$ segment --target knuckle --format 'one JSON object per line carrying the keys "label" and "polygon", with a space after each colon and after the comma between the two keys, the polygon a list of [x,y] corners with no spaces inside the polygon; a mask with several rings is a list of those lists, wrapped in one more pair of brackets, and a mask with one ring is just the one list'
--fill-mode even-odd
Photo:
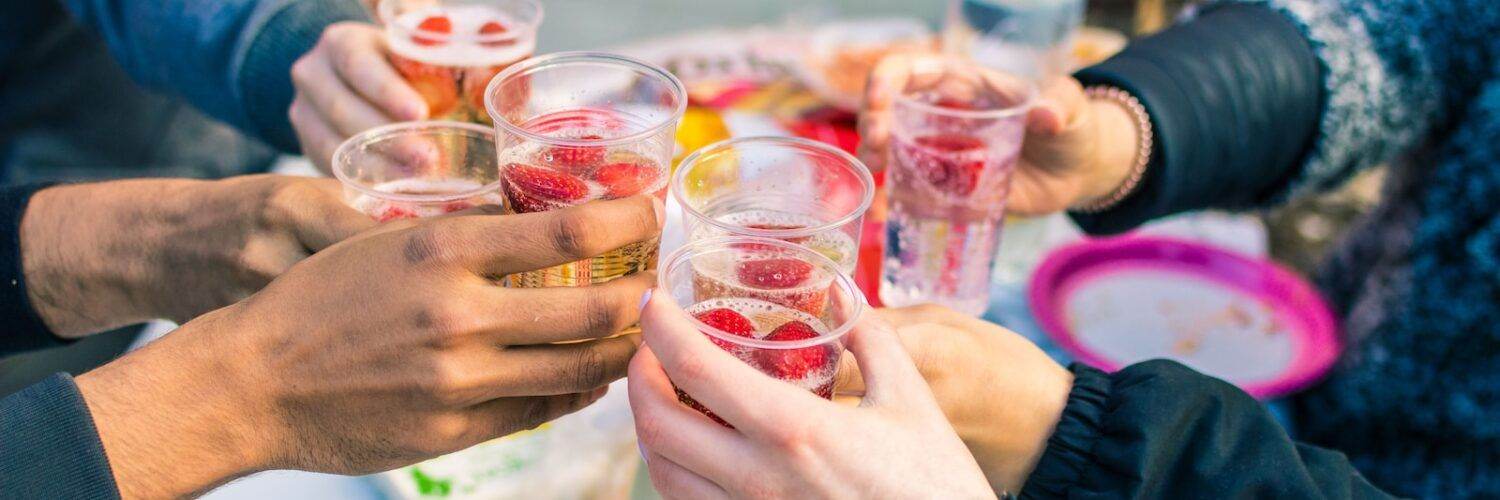
{"label": "knuckle", "polygon": [[574,386],[582,390],[595,388],[605,384],[606,366],[606,356],[595,344],[579,350],[573,364]]}
{"label": "knuckle", "polygon": [[297,86],[304,86],[308,84],[314,70],[312,67],[315,63],[312,55],[305,55],[294,62],[290,70],[290,74],[293,81]]}
{"label": "knuckle", "polygon": [[456,444],[461,443],[469,433],[469,420],[460,414],[441,414],[428,419],[426,426],[426,433],[433,438],[425,445],[434,448],[425,450],[438,453],[454,448]]}
{"label": "knuckle", "polygon": [[451,251],[448,245],[451,236],[448,231],[442,230],[441,226],[425,225],[408,232],[403,249],[403,255],[409,264],[418,265],[448,262],[451,258]]}
{"label": "knuckle", "polygon": [[573,214],[568,214],[555,219],[551,234],[552,243],[559,253],[570,258],[581,259],[591,256],[594,252],[592,246],[593,235],[597,233],[596,225],[591,219]]}
{"label": "knuckle", "polygon": [[595,290],[589,290],[583,293],[584,301],[582,312],[582,325],[591,336],[601,336],[615,331],[617,326],[617,314],[612,302],[606,294],[600,293]]}
{"label": "knuckle", "polygon": [[694,357],[687,357],[678,361],[677,377],[684,379],[700,379],[704,378],[711,372],[704,362]]}
{"label": "knuckle", "polygon": [[452,302],[440,302],[425,307],[417,315],[418,325],[428,330],[439,345],[454,345],[464,340],[475,330],[476,316],[465,306]]}

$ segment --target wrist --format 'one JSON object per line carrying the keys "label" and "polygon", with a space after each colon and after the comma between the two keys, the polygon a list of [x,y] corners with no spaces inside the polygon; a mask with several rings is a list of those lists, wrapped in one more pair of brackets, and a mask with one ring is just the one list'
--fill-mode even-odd
{"label": "wrist", "polygon": [[28,286],[27,292],[35,310],[52,331],[60,336],[73,338],[158,317],[152,302],[155,294],[147,292],[158,273],[155,262],[157,235],[167,218],[156,206],[183,181],[127,181],[57,186],[36,193],[27,208],[20,227],[22,263]]}
{"label": "wrist", "polygon": [[1109,209],[1130,196],[1143,178],[1153,145],[1151,126],[1144,109],[1133,97],[1111,88],[1090,88],[1089,93],[1089,105],[1094,116],[1095,135],[1101,139],[1096,153],[1093,182],[1085,189],[1085,196],[1072,209],[1084,212],[1097,212]]}
{"label": "wrist", "polygon": [[1057,363],[1048,363],[1045,370],[1030,371],[1027,381],[1015,381],[1017,387],[1027,387],[1027,394],[987,398],[990,408],[980,413],[989,416],[959,430],[960,435],[980,465],[995,491],[1018,494],[1045,451],[1047,443],[1064,411],[1072,385],[1073,375]]}
{"label": "wrist", "polygon": [[199,495],[234,478],[270,468],[273,462],[270,446],[276,441],[265,431],[272,427],[264,394],[247,374],[246,356],[224,354],[237,352],[214,339],[231,339],[244,332],[226,331],[228,308],[205,315],[149,346],[75,379],[92,416],[120,491],[125,498],[173,498]]}

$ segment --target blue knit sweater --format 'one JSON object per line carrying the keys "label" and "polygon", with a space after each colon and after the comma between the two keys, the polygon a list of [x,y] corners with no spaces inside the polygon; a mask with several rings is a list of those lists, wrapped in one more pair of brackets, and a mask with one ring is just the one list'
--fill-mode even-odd
{"label": "blue knit sweater", "polygon": [[1360,170],[1387,163],[1392,169],[1384,204],[1357,229],[1320,272],[1319,282],[1343,317],[1350,348],[1326,381],[1296,399],[1296,427],[1306,441],[1342,450],[1376,484],[1395,493],[1425,497],[1500,497],[1500,2],[1493,0],[1254,0],[1216,8],[1161,35],[1142,40],[1116,58],[1080,73],[1081,80],[1127,88],[1146,103],[1161,140],[1141,191],[1108,213],[1077,217],[1084,228],[1098,232],[1120,231],[1154,216],[1196,208],[1262,206],[1335,186]]}

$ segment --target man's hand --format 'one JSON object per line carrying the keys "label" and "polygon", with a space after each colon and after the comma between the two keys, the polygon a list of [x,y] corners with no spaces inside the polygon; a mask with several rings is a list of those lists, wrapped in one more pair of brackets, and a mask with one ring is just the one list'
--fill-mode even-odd
{"label": "man's hand", "polygon": [[[665,498],[721,499],[747,498],[995,498],[981,472],[944,417],[915,367],[887,326],[869,317],[850,334],[848,347],[870,382],[859,407],[848,407],[818,398],[807,390],[767,376],[711,343],[666,294],[654,294],[641,317],[648,348],[640,350],[630,367],[629,386],[636,427],[653,483]],[[678,402],[672,382],[736,428],[725,428],[697,411]]]}
{"label": "man's hand", "polygon": [[532,427],[588,405],[602,395],[608,382],[623,376],[637,341],[634,336],[605,338],[637,322],[639,297],[655,280],[650,272],[591,287],[530,289],[497,287],[495,277],[575,261],[660,234],[660,203],[643,196],[533,214],[497,216],[489,206],[434,219],[392,222],[313,255],[248,300],[203,316],[153,344],[77,379],[97,426],[113,471],[126,497],[174,497],[195,493],[253,471],[282,468],[349,474],[387,470]]}
{"label": "man's hand", "polygon": [[[1018,493],[1040,457],[1065,406],[1072,383],[1072,375],[1026,339],[999,326],[939,306],[923,305],[905,308],[876,310],[876,315],[892,324],[948,419],[978,461],[995,490]],[[858,396],[865,393],[865,384],[860,377],[860,368],[847,361],[842,364],[835,390],[839,396]]]}
{"label": "man's hand", "polygon": [[[1069,77],[1057,77],[1043,84],[1039,101],[1027,116],[1026,135],[1008,200],[1008,209],[1021,215],[1038,215],[1057,212],[1110,193],[1126,180],[1134,158],[1137,132],[1127,111],[1111,102],[1090,102],[1077,81]],[[888,149],[892,125],[891,108],[896,98],[910,88],[928,85],[940,76],[945,55],[905,53],[887,57],[872,71],[860,117],[860,158],[873,169],[883,169],[890,156]],[[986,81],[1009,81],[1005,76],[985,70],[981,77]]]}
{"label": "man's hand", "polygon": [[33,306],[52,330],[62,336],[76,337],[118,326],[160,318],[184,322],[203,313],[235,302],[258,290],[289,267],[309,255],[374,225],[374,221],[343,204],[336,180],[260,175],[213,181],[170,179],[133,180],[58,186],[39,191],[28,206],[21,227],[23,265]]}
{"label": "man's hand", "polygon": [[379,27],[364,23],[345,22],[330,25],[314,48],[294,63],[290,72],[297,92],[289,109],[289,118],[297,133],[305,155],[324,172],[329,173],[332,152],[348,137],[377,126],[393,122],[425,119],[429,112],[424,99],[403,80],[387,59],[384,39]]}

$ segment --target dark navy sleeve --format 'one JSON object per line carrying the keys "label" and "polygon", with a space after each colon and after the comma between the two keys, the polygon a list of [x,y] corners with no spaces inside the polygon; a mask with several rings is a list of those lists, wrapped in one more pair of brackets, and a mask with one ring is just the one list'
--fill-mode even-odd
{"label": "dark navy sleeve", "polygon": [[32,195],[50,185],[48,183],[22,186],[0,188],[0,356],[16,353],[64,345],[70,342],[53,334],[34,310],[28,295],[22,263],[20,235],[20,224]]}
{"label": "dark navy sleeve", "polygon": [[0,401],[0,498],[96,499],[115,499],[120,497],[108,460],[88,409],[71,377],[65,374],[57,374]]}
{"label": "dark navy sleeve", "polygon": [[1264,4],[1224,4],[1209,8],[1196,18],[1134,42],[1116,56],[1075,75],[1085,85],[1110,85],[1127,91],[1139,99],[1150,115],[1155,141],[1151,164],[1138,190],[1115,208],[1099,214],[1073,214],[1080,226],[1093,234],[1125,231],[1151,219],[1183,211],[1207,208],[1243,208],[1268,202],[1292,180],[1317,135],[1322,95],[1318,58],[1294,21]]}
{"label": "dark navy sleeve", "polygon": [[1138,363],[1111,375],[1076,363],[1071,369],[1076,377],[1065,409],[1041,459],[1022,490],[1022,498],[1315,498],[1340,499],[1391,498],[1373,486],[1338,452],[1294,442],[1261,402],[1228,383],[1201,374],[1175,362],[1158,360]]}

